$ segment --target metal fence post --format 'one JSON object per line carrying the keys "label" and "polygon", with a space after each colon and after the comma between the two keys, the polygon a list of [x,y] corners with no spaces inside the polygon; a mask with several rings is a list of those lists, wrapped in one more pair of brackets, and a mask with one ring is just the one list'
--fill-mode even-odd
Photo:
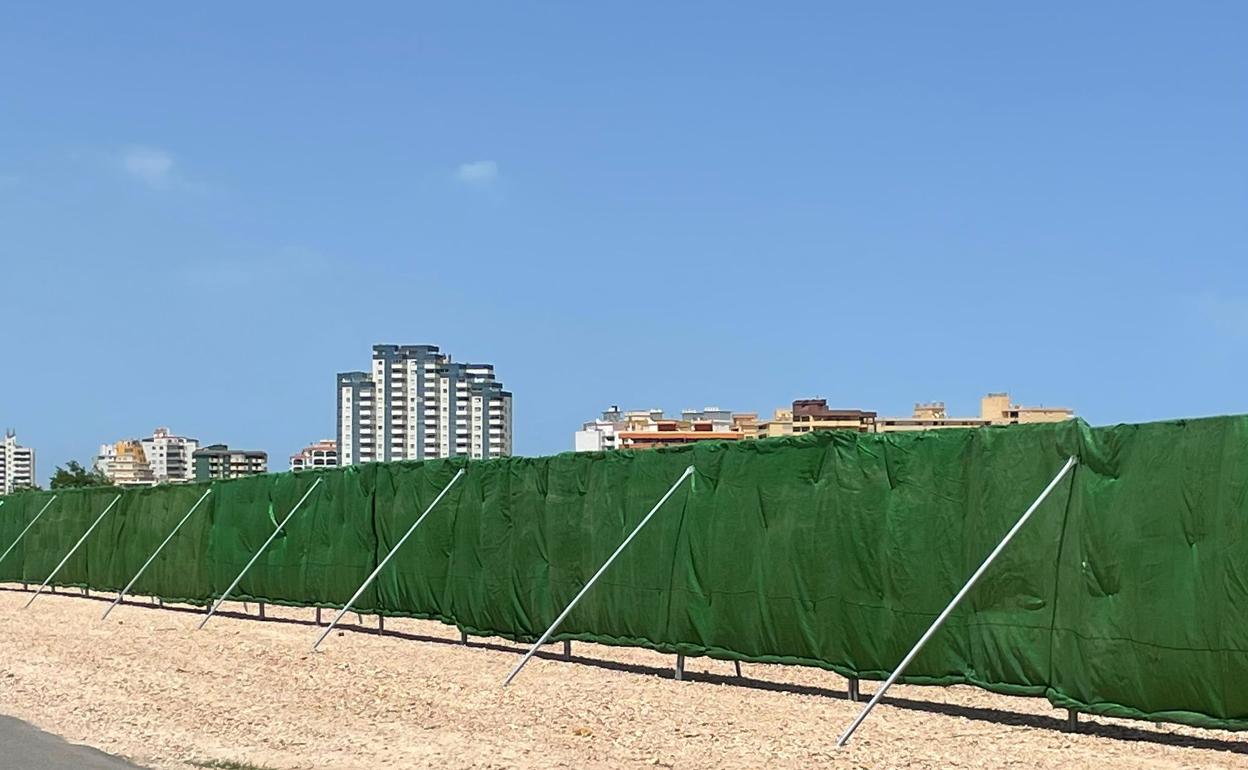
{"label": "metal fence post", "polygon": [[104,614],[100,620],[106,619],[113,609],[123,601],[124,597],[136,583],[139,578],[195,511],[208,496],[212,492],[211,488],[206,491],[178,523],[164,540],[149,557],[130,581],[119,593],[117,597]]}
{"label": "metal fence post", "polygon": [[219,599],[214,603],[210,604],[205,618],[197,628],[202,629],[221,605],[238,585],[245,574],[258,559],[268,546],[277,536],[315,489],[321,484],[323,477],[318,477],[310,487],[268,538],[230,585]]}
{"label": "metal fence post", "polygon": [[[356,591],[313,645],[314,652],[324,640],[390,560],[437,504],[450,489],[465,473],[465,469],[461,468],[440,492],[365,580]],[[362,616],[357,615],[362,625]]]}
{"label": "metal fence post", "polygon": [[[51,505],[57,499],[58,495],[53,495],[52,497],[31,520],[12,543],[0,557],[0,562],[2,562],[23,538],[27,532]],[[27,585],[23,582],[23,591]],[[4,502],[0,500],[0,505]]]}
{"label": "metal fence post", "polygon": [[24,607],[29,607],[33,602],[41,594],[43,590],[81,545],[85,542],[87,538],[95,528],[112,509],[121,498],[119,493],[100,515],[99,515],[43,583],[38,590],[27,603]]}
{"label": "metal fence post", "polygon": [[981,564],[955,596],[924,633],[885,682],[875,693],[866,706],[837,741],[837,747],[843,747],[858,727],[922,648],[930,639],[979,579],[1058,484],[1077,463],[1077,457],[1071,456],[1062,468]]}
{"label": "metal fence post", "polygon": [[641,530],[684,481],[694,473],[694,466],[690,465],[645,516],[572,600],[540,638],[532,646],[504,681],[503,686],[507,686],[550,636],[581,599]]}

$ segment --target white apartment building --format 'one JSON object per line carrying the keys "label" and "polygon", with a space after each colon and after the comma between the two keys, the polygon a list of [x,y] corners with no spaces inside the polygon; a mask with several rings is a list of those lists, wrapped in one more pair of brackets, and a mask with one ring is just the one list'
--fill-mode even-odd
{"label": "white apartment building", "polygon": [[337,374],[337,442],[339,464],[348,465],[378,461],[413,460],[465,456],[480,460],[512,454],[512,396],[495,378],[493,365],[456,363],[433,345],[374,345],[371,371]]}
{"label": "white apartment building", "polygon": [[167,482],[180,483],[194,480],[195,471],[192,456],[199,447],[199,442],[195,439],[170,435],[168,428],[160,427],[155,430],[152,437],[141,439],[140,443],[157,483]]}
{"label": "white apartment building", "polygon": [[172,435],[166,427],[157,427],[151,437],[134,440],[127,440],[101,445],[95,464],[95,468],[115,483],[122,485],[137,485],[163,483],[183,483],[193,481],[195,477],[193,454],[199,447],[199,442],[195,439]]}
{"label": "white apartment building", "polygon": [[335,467],[339,466],[337,444],[333,439],[323,439],[316,443],[308,446],[297,454],[290,457],[290,470],[299,471],[310,469]]}
{"label": "white apartment building", "polygon": [[15,431],[10,429],[5,432],[2,450],[0,454],[0,494],[9,494],[20,489],[33,486],[35,482],[35,454],[33,449],[22,447],[17,444]]}

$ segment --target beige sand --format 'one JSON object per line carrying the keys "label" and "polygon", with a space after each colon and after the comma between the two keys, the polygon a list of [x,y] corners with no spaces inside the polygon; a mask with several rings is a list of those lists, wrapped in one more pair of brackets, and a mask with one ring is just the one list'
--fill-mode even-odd
{"label": "beige sand", "polygon": [[499,684],[518,659],[519,644],[480,639],[464,648],[455,629],[433,622],[387,620],[387,636],[350,630],[332,635],[317,655],[308,651],[317,634],[312,610],[268,608],[269,620],[222,615],[195,633],[201,615],[182,610],[123,605],[101,624],[106,601],[62,594],[42,596],[29,611],[20,609],[30,594],[0,589],[0,711],[52,732],[152,767],[187,769],[235,761],[274,768],[540,767],[599,768],[631,766],[698,768],[776,767],[1175,768],[1248,767],[1248,735],[1085,717],[1081,734],[1061,732],[1063,715],[1041,699],[1008,698],[970,688],[896,687],[861,729],[848,749],[836,750],[833,742],[858,709],[844,698],[845,681],[831,673],[805,668],[744,664],[745,681],[734,679],[731,662],[689,659],[689,682],[672,681],[670,655],[575,643],[576,663],[537,658],[506,691]]}

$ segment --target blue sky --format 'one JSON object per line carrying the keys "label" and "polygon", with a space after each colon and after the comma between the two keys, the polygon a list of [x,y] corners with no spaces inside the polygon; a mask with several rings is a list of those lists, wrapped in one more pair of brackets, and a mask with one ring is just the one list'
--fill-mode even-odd
{"label": "blue sky", "polygon": [[973,413],[983,392],[1007,389],[1023,402],[1068,405],[1095,424],[1248,411],[1248,46],[1248,6],[1241,3],[966,3],[819,3],[731,8],[726,4],[456,4],[452,7],[291,3],[10,5],[0,12],[0,287],[8,331],[0,346],[0,422],[38,450],[41,479],[68,459],[89,461],[100,442],[147,434],[159,424],[201,439],[269,450],[277,467],[306,442],[333,434],[335,372],[367,367],[372,343],[436,343],[460,360],[492,362],[515,397],[515,450],[539,455],[570,449],[572,431],[609,404],[670,409],[709,405],[765,412],[801,396],[904,415],[916,400],[944,399],[956,413]]}

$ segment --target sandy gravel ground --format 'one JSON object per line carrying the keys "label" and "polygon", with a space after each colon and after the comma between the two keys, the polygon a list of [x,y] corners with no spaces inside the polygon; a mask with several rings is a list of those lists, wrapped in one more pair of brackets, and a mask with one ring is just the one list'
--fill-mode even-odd
{"label": "sandy gravel ground", "polygon": [[61,594],[42,596],[28,611],[20,609],[30,594],[0,589],[0,711],[65,737],[152,767],[184,770],[241,763],[277,769],[310,768],[626,767],[733,768],[753,767],[936,768],[1193,768],[1248,767],[1248,735],[1085,717],[1080,735],[1061,731],[1064,715],[1040,699],[1007,698],[969,688],[896,687],[844,750],[835,749],[834,740],[858,709],[845,699],[845,680],[827,672],[803,668],[746,664],[740,681],[729,662],[690,658],[685,682],[671,679],[672,657],[651,652],[575,643],[573,663],[559,660],[560,646],[532,662],[509,689],[499,687],[522,648],[501,640],[475,640],[462,647],[456,629],[432,622],[387,620],[386,635],[376,634],[376,618],[364,617],[367,633],[354,626],[329,638],[318,654],[308,651],[318,632],[312,610],[268,608],[268,620],[224,614],[194,633],[201,615],[187,609],[124,605],[100,623],[106,600]]}

